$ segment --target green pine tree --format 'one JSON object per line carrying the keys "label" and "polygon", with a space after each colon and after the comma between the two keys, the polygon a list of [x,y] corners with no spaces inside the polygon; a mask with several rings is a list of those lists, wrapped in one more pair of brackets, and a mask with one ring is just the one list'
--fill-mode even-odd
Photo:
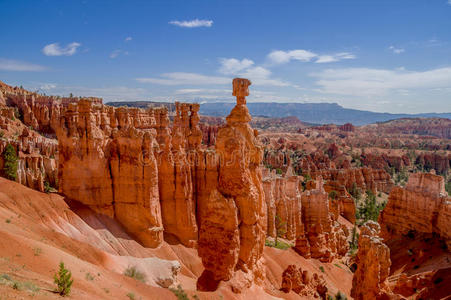
{"label": "green pine tree", "polygon": [[4,154],[3,152],[4,166],[3,171],[6,177],[11,180],[16,180],[17,174],[18,160],[16,152],[14,148],[11,144],[8,144],[5,149]]}
{"label": "green pine tree", "polygon": [[54,281],[57,286],[56,292],[58,292],[61,296],[65,296],[70,294],[72,283],[73,285],[73,281],[71,278],[71,272],[67,269],[65,267],[64,263],[60,262],[59,266],[59,270],[57,274],[54,275]]}

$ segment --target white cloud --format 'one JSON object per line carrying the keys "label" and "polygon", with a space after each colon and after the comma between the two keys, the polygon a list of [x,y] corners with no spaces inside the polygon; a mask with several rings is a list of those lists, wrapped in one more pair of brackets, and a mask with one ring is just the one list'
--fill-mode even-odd
{"label": "white cloud", "polygon": [[320,87],[319,91],[325,93],[344,95],[366,96],[385,95],[391,92],[400,92],[404,93],[409,90],[420,89],[445,88],[451,87],[451,67],[447,67],[425,71],[410,71],[399,69],[392,70],[380,69],[358,68],[328,69],[318,73],[312,73],[310,76],[317,78],[316,84]]}
{"label": "white cloud", "polygon": [[448,0],[447,4],[448,3],[450,6],[451,4],[451,0]]}
{"label": "white cloud", "polygon": [[177,20],[171,21],[168,23],[176,26],[188,28],[203,27],[211,27],[213,23],[213,21],[211,20],[205,20],[193,19],[195,20],[185,21],[179,21]]}
{"label": "white cloud", "polygon": [[53,43],[45,46],[42,50],[43,53],[48,56],[71,56],[75,54],[77,50],[77,48],[81,46],[81,44],[76,42],[74,42],[69,44],[65,47],[60,47],[59,43]]}
{"label": "white cloud", "polygon": [[0,70],[7,71],[43,71],[47,68],[39,65],[26,62],[14,60],[0,58]]}
{"label": "white cloud", "polygon": [[137,81],[143,83],[150,83],[164,85],[210,85],[215,84],[219,85],[231,83],[231,79],[226,77],[210,76],[195,73],[177,72],[167,73],[161,74],[160,78],[136,78]]}
{"label": "white cloud", "polygon": [[38,88],[41,90],[46,91],[54,89],[57,87],[55,84],[50,83],[46,83],[42,85]]}
{"label": "white cloud", "polygon": [[405,49],[401,48],[397,48],[393,46],[390,46],[389,49],[393,51],[393,53],[397,54],[401,54],[401,53],[405,52]]}
{"label": "white cloud", "polygon": [[232,75],[236,74],[244,69],[248,68],[254,64],[255,63],[251,60],[245,58],[240,61],[240,60],[233,58],[223,58],[221,59],[220,60],[221,66],[219,70],[219,72],[223,74]]}
{"label": "white cloud", "polygon": [[273,51],[268,55],[268,59],[273,63],[277,64],[281,64],[289,62],[291,60],[296,60],[306,62],[310,61],[318,55],[314,53],[309,51],[300,49],[301,50],[295,50],[287,51],[277,50]]}
{"label": "white cloud", "polygon": [[128,51],[124,51],[119,49],[117,50],[115,50],[108,56],[113,59],[117,57],[122,54],[123,55],[127,55],[129,54]]}
{"label": "white cloud", "polygon": [[335,62],[339,60],[335,57],[330,55],[321,55],[323,56],[319,56],[317,60],[316,59],[315,63],[324,63]]}
{"label": "white cloud", "polygon": [[287,82],[277,79],[270,78],[272,72],[267,69],[260,66],[256,66],[256,67],[249,68],[240,73],[239,76],[250,79],[251,80],[253,84],[257,85],[268,86],[293,86],[293,85]]}
{"label": "white cloud", "polygon": [[130,36],[127,37],[123,40],[126,42],[133,40],[131,39],[134,39]]}
{"label": "white cloud", "polygon": [[348,52],[341,52],[343,53],[339,53],[332,55],[323,55],[319,56],[315,63],[327,63],[334,62],[346,59],[354,59],[357,57],[353,54]]}
{"label": "white cloud", "polygon": [[279,50],[273,51],[268,55],[268,59],[274,64],[280,64],[287,63],[292,60],[296,60],[304,62],[309,62],[316,59],[315,63],[325,63],[334,62],[346,59],[354,59],[357,57],[353,54],[348,52],[343,52],[335,54],[319,55],[313,52],[307,50],[297,49],[299,50],[283,51]]}

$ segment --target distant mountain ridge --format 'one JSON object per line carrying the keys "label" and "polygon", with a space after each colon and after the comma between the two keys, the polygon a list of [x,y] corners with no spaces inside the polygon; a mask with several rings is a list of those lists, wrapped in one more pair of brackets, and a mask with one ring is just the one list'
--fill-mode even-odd
{"label": "distant mountain ridge", "polygon": [[[264,102],[256,102],[252,103],[246,103],[252,116],[262,116],[274,118],[280,118],[294,116],[303,122],[319,124],[329,124],[331,123],[341,125],[347,123],[351,123],[358,126],[387,121],[402,118],[414,118],[423,117],[446,118],[451,119],[451,112],[447,113],[432,113],[410,114],[400,114],[382,113],[345,108],[335,103],[286,103]],[[201,115],[218,116],[227,116],[236,103],[228,102],[212,102],[210,103],[201,103],[200,110]],[[146,103],[154,106],[157,102],[147,101],[140,101],[138,102],[111,102],[106,104],[114,106],[125,106],[146,107]]]}

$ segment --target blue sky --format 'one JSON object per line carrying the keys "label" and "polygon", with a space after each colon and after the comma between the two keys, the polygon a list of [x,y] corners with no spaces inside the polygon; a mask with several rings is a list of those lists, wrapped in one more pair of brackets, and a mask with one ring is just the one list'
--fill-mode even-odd
{"label": "blue sky", "polygon": [[305,102],[336,102],[344,107],[392,113],[451,112],[451,0],[307,1],[216,1],[212,0],[182,1],[40,1],[0,0],[0,80],[12,85],[19,85],[48,94],[91,96],[102,96],[106,102],[115,100],[194,101],[233,101],[231,94],[231,79],[239,75],[253,80],[248,101]]}

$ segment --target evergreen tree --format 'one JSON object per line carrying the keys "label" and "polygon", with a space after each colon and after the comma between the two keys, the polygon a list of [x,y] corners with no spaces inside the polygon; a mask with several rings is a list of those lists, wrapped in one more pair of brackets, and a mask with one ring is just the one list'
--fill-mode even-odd
{"label": "evergreen tree", "polygon": [[7,178],[11,180],[16,180],[17,174],[18,160],[16,152],[14,148],[11,144],[8,144],[5,149],[4,154],[3,152],[4,166],[3,171],[6,177]]}
{"label": "evergreen tree", "polygon": [[65,296],[70,294],[72,283],[73,285],[73,281],[71,278],[71,272],[67,269],[65,267],[63,262],[60,262],[59,266],[59,270],[57,274],[54,275],[54,281],[57,286],[56,292],[58,292],[61,296]]}
{"label": "evergreen tree", "polygon": [[283,220],[279,217],[281,216],[276,215],[275,219],[276,231],[275,246],[277,247],[278,242],[278,238],[284,236],[286,232],[286,222],[282,221]]}

